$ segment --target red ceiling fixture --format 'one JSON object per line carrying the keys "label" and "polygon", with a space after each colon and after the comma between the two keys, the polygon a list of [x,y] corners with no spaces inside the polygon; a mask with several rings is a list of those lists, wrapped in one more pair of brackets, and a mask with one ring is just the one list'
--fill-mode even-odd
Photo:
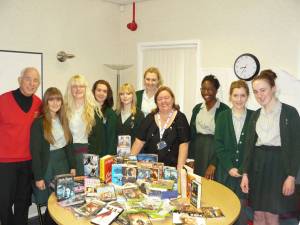
{"label": "red ceiling fixture", "polygon": [[133,1],[133,17],[132,22],[127,24],[127,28],[132,31],[136,31],[138,26],[136,22],[135,21],[135,1]]}

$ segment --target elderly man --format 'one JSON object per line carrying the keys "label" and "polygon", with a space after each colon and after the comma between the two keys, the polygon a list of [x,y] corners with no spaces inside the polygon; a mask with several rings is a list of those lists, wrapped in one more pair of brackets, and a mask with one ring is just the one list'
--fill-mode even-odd
{"label": "elderly man", "polygon": [[[1,182],[0,189],[0,219],[2,225],[26,225],[28,220],[28,210],[31,203],[31,183],[32,179],[31,160],[31,156],[29,147],[30,133],[31,125],[33,121],[40,113],[41,100],[35,95],[40,83],[40,76],[38,70],[32,66],[24,69],[18,79],[19,83],[19,88],[0,95],[0,178]],[[14,210],[12,212],[12,206],[14,206]]]}

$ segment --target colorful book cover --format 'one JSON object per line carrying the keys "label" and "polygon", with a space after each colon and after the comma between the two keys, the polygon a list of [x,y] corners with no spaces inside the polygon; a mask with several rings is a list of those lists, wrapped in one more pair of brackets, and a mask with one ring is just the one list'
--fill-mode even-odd
{"label": "colorful book cover", "polygon": [[100,159],[100,178],[101,182],[108,183],[112,181],[112,166],[114,162],[114,157],[110,155],[106,155]]}
{"label": "colorful book cover", "polygon": [[158,190],[162,191],[173,190],[174,182],[174,180],[159,180],[157,181],[153,181],[150,185],[150,190]]}
{"label": "colorful book cover", "polygon": [[85,202],[85,194],[83,193],[79,193],[81,194],[76,194],[72,197],[68,199],[58,202],[59,205],[63,207],[67,207],[75,205],[81,204]]}
{"label": "colorful book cover", "polygon": [[131,186],[129,187],[124,187],[122,190],[124,197],[128,200],[139,200],[143,199],[143,195],[137,186]]}
{"label": "colorful book cover", "polygon": [[98,213],[106,204],[106,203],[93,199],[95,200],[90,201],[78,208],[74,208],[75,213],[79,214],[80,216],[89,217],[90,217]]}
{"label": "colorful book cover", "polygon": [[96,217],[91,220],[91,223],[99,225],[110,225],[113,221],[117,219],[119,215],[123,212],[123,209],[121,208],[110,205],[106,205],[96,216]]}
{"label": "colorful book cover", "polygon": [[165,166],[164,169],[163,179],[168,180],[173,180],[174,182],[174,190],[178,190],[178,172],[176,168],[175,167]]}
{"label": "colorful book cover", "polygon": [[151,179],[151,173],[152,173],[151,169],[145,168],[138,168],[137,170],[138,174],[137,175],[137,179],[141,180],[145,180],[150,181]]}
{"label": "colorful book cover", "polygon": [[97,194],[97,188],[100,187],[101,184],[99,178],[92,178],[86,177],[84,180],[84,184],[86,196],[96,196]]}
{"label": "colorful book cover", "polygon": [[100,200],[106,202],[113,201],[117,199],[114,186],[112,185],[104,185],[97,188],[97,195]]}
{"label": "colorful book cover", "polygon": [[124,165],[125,164],[113,164],[112,167],[112,183],[116,185],[121,186],[123,185],[122,179],[123,175],[123,169],[122,169]]}
{"label": "colorful book cover", "polygon": [[213,218],[224,217],[224,215],[220,208],[216,207],[201,207],[201,209],[204,215],[204,217],[209,218]]}
{"label": "colorful book cover", "polygon": [[152,224],[147,214],[143,213],[131,213],[133,214],[128,214],[128,219],[129,217],[130,223],[132,225],[152,225]]}
{"label": "colorful book cover", "polygon": [[156,154],[145,154],[141,153],[143,154],[139,154],[137,155],[137,159],[138,161],[149,162],[158,162],[158,155]]}
{"label": "colorful book cover", "polygon": [[119,135],[118,137],[117,154],[117,155],[121,157],[126,158],[129,156],[130,156],[131,144],[131,136],[129,135]]}
{"label": "colorful book cover", "polygon": [[74,196],[75,195],[74,190],[74,177],[69,174],[63,174],[55,177],[55,194],[56,192],[57,201],[60,201],[68,199]]}
{"label": "colorful book cover", "polygon": [[163,179],[164,165],[164,163],[158,162],[157,163],[153,163],[152,168],[154,169],[158,169],[158,179]]}
{"label": "colorful book cover", "polygon": [[128,183],[135,183],[137,178],[137,166],[131,165],[124,165],[122,169],[122,173],[123,175],[122,180],[123,184]]}
{"label": "colorful book cover", "polygon": [[83,153],[83,158],[84,172],[84,176],[93,177],[98,177],[99,175],[99,156],[94,154],[89,154],[85,153],[84,155]]}
{"label": "colorful book cover", "polygon": [[206,225],[206,223],[205,218],[198,216],[192,216],[191,214],[187,213],[177,212],[173,212],[173,224],[177,224],[192,225]]}
{"label": "colorful book cover", "polygon": [[191,190],[191,196],[190,201],[191,205],[193,205],[195,207],[199,209],[201,206],[201,193],[202,187],[200,182],[198,182],[195,178],[193,181],[192,179]]}

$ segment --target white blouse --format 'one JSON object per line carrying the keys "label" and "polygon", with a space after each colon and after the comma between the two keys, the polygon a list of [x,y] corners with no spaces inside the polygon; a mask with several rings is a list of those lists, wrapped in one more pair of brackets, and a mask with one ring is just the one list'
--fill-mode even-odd
{"label": "white blouse", "polygon": [[282,106],[281,102],[277,101],[275,105],[271,111],[270,112],[266,112],[264,108],[261,108],[260,114],[256,124],[256,132],[258,136],[257,143],[256,141],[256,146],[266,145],[271,146],[281,146],[280,129],[280,115]]}
{"label": "white blouse", "polygon": [[56,118],[52,120],[52,133],[54,140],[54,145],[50,144],[50,151],[60,149],[66,146],[66,140],[65,138],[63,129],[59,119],[56,116]]}
{"label": "white blouse", "polygon": [[239,115],[239,116],[235,114],[233,110],[232,111],[232,117],[233,125],[235,133],[237,143],[238,143],[240,138],[241,134],[243,128],[247,113],[247,110],[246,110],[241,114],[243,115]]}
{"label": "white blouse", "polygon": [[73,143],[80,143],[84,144],[88,143],[88,136],[86,133],[86,126],[82,117],[83,111],[83,106],[76,110],[75,110],[69,122],[70,129],[73,137]]}
{"label": "white blouse", "polygon": [[215,115],[217,108],[221,107],[220,106],[220,102],[218,99],[217,101],[213,107],[209,110],[207,110],[205,103],[202,104],[199,112],[196,117],[196,127],[197,133],[206,134],[210,134],[214,135],[215,131]]}
{"label": "white blouse", "polygon": [[145,117],[150,113],[151,113],[152,110],[156,108],[155,99],[154,101],[154,96],[153,96],[149,98],[146,93],[146,91],[144,91],[142,100],[141,111],[144,113]]}

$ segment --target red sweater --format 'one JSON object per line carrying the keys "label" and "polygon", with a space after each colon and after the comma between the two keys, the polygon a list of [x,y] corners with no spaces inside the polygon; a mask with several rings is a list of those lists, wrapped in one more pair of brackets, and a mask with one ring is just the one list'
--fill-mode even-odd
{"label": "red sweater", "polygon": [[12,93],[13,92],[8,92],[0,95],[0,162],[19,162],[24,161],[31,160],[30,147],[29,149],[30,131],[31,125],[34,119],[38,116],[40,112],[41,100],[37,96],[33,95],[32,105],[29,111],[26,113],[22,110],[16,101]]}

